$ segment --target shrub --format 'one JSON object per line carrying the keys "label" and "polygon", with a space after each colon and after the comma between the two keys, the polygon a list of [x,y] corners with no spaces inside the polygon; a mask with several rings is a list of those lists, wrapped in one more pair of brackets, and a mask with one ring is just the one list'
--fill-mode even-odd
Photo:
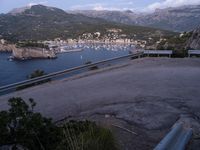
{"label": "shrub", "polygon": [[[89,67],[89,70],[96,70],[100,68],[96,65]],[[92,62],[90,61],[88,61],[84,64],[87,65],[92,64]]]}
{"label": "shrub", "polygon": [[55,125],[50,118],[45,118],[39,113],[34,113],[34,108],[36,104],[33,99],[29,99],[29,103],[28,104],[20,98],[11,98],[8,102],[10,109],[7,111],[0,111],[0,150],[5,146],[14,150],[20,149],[35,150],[116,150],[115,141],[112,134],[109,130],[102,127],[98,126],[93,122],[87,121],[70,121],[58,126]]}
{"label": "shrub", "polygon": [[12,149],[18,149],[19,146],[24,148],[25,149],[35,150],[38,149],[45,149],[54,150],[57,146],[60,140],[61,140],[61,136],[58,136],[61,134],[61,130],[52,123],[50,119],[44,117],[39,113],[34,113],[33,111],[36,104],[33,100],[34,99],[29,99],[30,104],[25,103],[21,98],[11,98],[8,103],[10,107],[9,111],[4,111],[0,112],[0,123],[1,121],[0,128],[0,146],[5,145],[12,147]]}
{"label": "shrub", "polygon": [[[20,90],[30,87],[41,84],[51,81],[51,79],[44,79],[46,80],[38,81],[38,82],[26,85],[17,87],[16,90]],[[40,69],[36,70],[28,76],[27,75],[27,79],[32,79],[38,77],[40,77],[47,74],[42,70],[38,70]]]}
{"label": "shrub", "polygon": [[90,66],[89,70],[95,70],[99,69],[99,67],[95,65],[91,67]]}

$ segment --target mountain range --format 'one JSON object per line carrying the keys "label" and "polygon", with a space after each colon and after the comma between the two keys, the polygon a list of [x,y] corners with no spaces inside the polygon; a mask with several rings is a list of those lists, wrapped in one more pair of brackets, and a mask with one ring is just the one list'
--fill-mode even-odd
{"label": "mountain range", "polygon": [[151,27],[174,31],[179,32],[187,31],[191,31],[198,27],[200,24],[200,5],[187,5],[189,6],[174,7],[163,9],[156,9],[155,12],[149,13],[139,13],[133,12],[129,10],[125,11],[109,11],[105,10],[101,11],[89,10],[84,10],[68,11],[69,13],[76,14],[83,14],[83,15],[95,18],[99,18],[120,23],[131,25],[135,25]]}
{"label": "mountain range", "polygon": [[85,33],[91,33],[100,32],[103,37],[107,36],[111,30],[116,30],[120,32],[119,34],[131,38],[133,37],[137,39],[147,39],[150,37],[155,38],[159,38],[163,36],[170,36],[176,33],[163,30],[153,28],[136,26],[134,25],[127,25],[119,23],[113,22],[100,18],[95,18],[91,17],[81,14],[76,14],[68,13],[63,10],[57,8],[40,5],[34,5],[34,6],[15,9],[9,13],[0,15],[0,38],[4,38],[11,41],[26,40],[48,40],[58,38],[64,38],[62,39],[71,38],[77,38]]}

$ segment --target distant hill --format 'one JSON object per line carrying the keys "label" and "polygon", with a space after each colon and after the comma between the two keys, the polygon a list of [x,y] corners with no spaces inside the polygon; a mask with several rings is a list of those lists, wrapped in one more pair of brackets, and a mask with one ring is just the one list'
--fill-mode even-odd
{"label": "distant hill", "polygon": [[172,36],[174,37],[169,37],[169,38],[158,43],[154,44],[155,49],[170,49],[174,51],[174,56],[181,57],[186,57],[187,55],[187,51],[191,49],[195,49],[200,50],[200,25],[199,27],[192,31],[188,32],[181,33],[180,35]]}
{"label": "distant hill", "polygon": [[[57,38],[64,38],[62,39],[71,38],[77,38],[84,33],[101,32],[101,36],[107,34],[109,29],[120,29],[120,34],[125,34],[129,37],[134,37],[138,39],[147,39],[150,37],[155,38],[153,37],[159,38],[163,36],[170,36],[176,33],[163,30],[151,28],[136,26],[124,25],[120,23],[109,22],[105,20],[97,18],[93,18],[79,14],[71,14],[57,8],[40,5],[35,5],[35,6],[16,9],[7,14],[0,15],[0,38],[4,38],[12,41],[23,40],[45,40]],[[129,10],[127,13],[131,13]]]}
{"label": "distant hill", "polygon": [[77,14],[77,13],[96,18],[100,18],[111,21],[132,25],[138,25],[157,28],[181,32],[186,31],[191,31],[195,29],[200,23],[200,5],[196,5],[194,6],[190,5],[188,6],[177,7],[162,9],[157,9],[155,12],[151,13],[145,13],[147,14],[141,13],[136,13],[129,11],[72,11],[69,13]]}
{"label": "distant hill", "polygon": [[31,8],[31,6],[24,6],[26,7],[16,8],[14,9],[9,12],[9,14],[16,15],[17,15],[24,12],[26,10]]}

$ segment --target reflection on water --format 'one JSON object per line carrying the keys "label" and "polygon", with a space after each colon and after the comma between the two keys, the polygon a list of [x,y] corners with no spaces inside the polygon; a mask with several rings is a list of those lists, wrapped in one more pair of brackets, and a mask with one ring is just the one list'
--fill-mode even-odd
{"label": "reflection on water", "polygon": [[113,45],[109,44],[80,44],[76,45],[68,45],[68,48],[81,48],[84,50],[75,52],[65,53],[58,54],[58,58],[56,59],[40,59],[21,61],[14,61],[10,62],[7,58],[11,55],[8,53],[0,53],[0,86],[9,84],[20,81],[25,80],[27,76],[35,70],[38,69],[44,70],[47,73],[49,73],[66,69],[82,65],[89,61],[93,62],[111,58],[116,57],[117,57],[129,54],[130,50],[132,51],[134,49],[134,45],[121,45],[117,44]]}

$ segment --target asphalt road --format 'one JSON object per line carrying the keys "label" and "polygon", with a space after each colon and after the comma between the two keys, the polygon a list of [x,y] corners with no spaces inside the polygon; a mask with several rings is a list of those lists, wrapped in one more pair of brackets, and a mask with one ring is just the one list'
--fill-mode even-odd
{"label": "asphalt road", "polygon": [[[179,118],[184,115],[188,115],[190,116],[189,120],[195,128],[195,132],[199,132],[200,112],[200,59],[196,58],[185,58],[181,59],[167,58],[144,58],[130,61],[123,64],[103,69],[82,74],[71,78],[42,85],[31,88],[0,97],[0,110],[7,109],[7,100],[11,97],[21,97],[25,99],[32,98],[36,101],[37,105],[36,110],[40,112],[47,117],[51,117],[55,120],[59,120],[71,115],[74,118],[87,118],[103,122],[114,122],[135,130],[141,135],[127,144],[128,140],[123,140],[123,138],[127,138],[127,134],[124,135],[118,131],[117,132],[122,138],[120,138],[122,147],[126,144],[126,149],[131,149],[132,145],[130,144],[135,144],[136,148],[134,149],[145,149],[152,148]],[[142,144],[137,144],[143,138]]]}

